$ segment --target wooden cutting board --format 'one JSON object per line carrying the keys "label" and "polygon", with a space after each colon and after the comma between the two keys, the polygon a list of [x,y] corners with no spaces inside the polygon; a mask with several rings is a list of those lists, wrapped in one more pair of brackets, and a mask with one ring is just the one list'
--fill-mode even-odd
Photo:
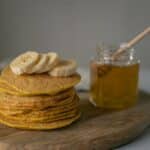
{"label": "wooden cutting board", "polygon": [[88,101],[88,97],[87,93],[80,93],[81,101],[81,105],[82,117],[75,123],[69,126],[64,128],[51,131],[28,131],[10,128],[0,124],[0,150],[48,150],[46,149],[54,150],[58,149],[65,150],[104,150],[114,148],[121,145],[126,143],[132,140],[143,132],[150,124],[150,95],[141,91],[140,102],[134,107],[127,110],[120,111],[116,112],[110,111],[104,111],[96,108],[91,105]]}

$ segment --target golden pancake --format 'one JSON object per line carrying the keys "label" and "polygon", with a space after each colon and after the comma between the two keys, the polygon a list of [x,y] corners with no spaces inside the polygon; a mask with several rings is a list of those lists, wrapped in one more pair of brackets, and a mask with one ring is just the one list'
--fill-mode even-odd
{"label": "golden pancake", "polygon": [[79,82],[81,78],[79,74],[77,74],[77,73],[71,76],[67,77],[53,77],[48,75],[47,73],[43,74],[25,75],[21,75],[19,76],[14,74],[9,67],[7,67],[2,71],[1,76],[1,78],[10,86],[14,88],[18,91],[25,93],[28,95],[38,95],[45,94],[54,95],[58,93],[74,86],[75,85]]}
{"label": "golden pancake", "polygon": [[72,110],[65,112],[54,115],[44,116],[40,117],[36,116],[38,117],[29,117],[25,115],[14,116],[8,115],[1,113],[0,114],[4,116],[9,120],[24,122],[28,123],[41,122],[50,122],[64,119],[68,118],[73,117],[78,113],[79,113],[79,109],[76,107],[77,108],[73,108]]}
{"label": "golden pancake", "polygon": [[45,107],[56,106],[64,105],[69,103],[72,98],[73,98],[75,94],[75,90],[72,88],[70,89],[69,89],[56,95],[52,96],[47,95],[31,96],[26,97],[10,95],[5,93],[0,93],[0,108],[11,109],[11,108],[16,109],[30,109],[34,110],[38,109],[44,109]]}
{"label": "golden pancake", "polygon": [[9,90],[2,88],[0,85],[0,93],[6,93],[16,95],[18,95],[18,93],[11,91],[7,91]]}
{"label": "golden pancake", "polygon": [[26,96],[27,94],[19,91],[15,88],[14,87],[9,85],[5,80],[1,78],[1,75],[0,78],[0,93],[6,93],[18,96]]}
{"label": "golden pancake", "polygon": [[40,123],[36,122],[37,123],[29,123],[18,121],[9,120],[4,116],[1,114],[0,115],[0,123],[4,124],[11,127],[23,129],[42,130],[54,129],[64,127],[68,125],[69,125],[75,121],[80,117],[80,113],[79,112],[76,116],[68,118],[65,119],[52,122],[48,122],[44,123],[45,122]]}
{"label": "golden pancake", "polygon": [[31,112],[31,110],[23,110],[25,111],[19,110],[11,110],[13,111],[6,109],[1,109],[0,107],[0,113],[7,115],[13,115],[11,116],[17,115],[21,115]]}
{"label": "golden pancake", "polygon": [[22,92],[22,94],[13,88],[9,86],[6,82],[2,82],[2,80],[0,80],[0,93],[6,93],[19,96],[20,95],[24,95]]}
{"label": "golden pancake", "polygon": [[30,118],[32,117],[37,118],[37,116],[40,117],[54,115],[65,112],[69,111],[74,108],[78,107],[79,103],[79,98],[78,96],[74,96],[76,97],[72,98],[68,104],[60,106],[50,107],[46,108],[42,110],[37,110],[33,111],[32,109],[23,109],[25,110],[19,109],[14,109],[13,107],[8,109],[9,108],[0,108],[0,113],[6,115],[13,115],[17,116],[21,115],[25,115]]}

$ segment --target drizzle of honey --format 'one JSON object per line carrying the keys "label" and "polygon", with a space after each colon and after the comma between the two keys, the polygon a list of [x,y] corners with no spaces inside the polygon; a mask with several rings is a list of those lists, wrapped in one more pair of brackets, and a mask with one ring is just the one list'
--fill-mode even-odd
{"label": "drizzle of honey", "polygon": [[[91,77],[90,91],[90,95],[91,99],[95,102],[98,107],[112,109],[122,109],[127,108],[136,104],[138,96],[138,79],[139,67],[139,63],[126,65],[121,66],[119,65],[103,64],[99,64],[92,62],[90,68],[91,66],[91,73],[90,77]],[[104,72],[101,71],[105,70],[104,71]]]}

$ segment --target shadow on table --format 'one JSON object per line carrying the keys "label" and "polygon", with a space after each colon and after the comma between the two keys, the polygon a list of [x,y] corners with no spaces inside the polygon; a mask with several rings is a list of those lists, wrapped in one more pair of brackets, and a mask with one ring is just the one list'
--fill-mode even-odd
{"label": "shadow on table", "polygon": [[138,100],[139,98],[138,102],[141,103],[142,103],[149,100],[150,102],[150,93],[146,92],[142,90],[140,90],[139,92],[139,96]]}

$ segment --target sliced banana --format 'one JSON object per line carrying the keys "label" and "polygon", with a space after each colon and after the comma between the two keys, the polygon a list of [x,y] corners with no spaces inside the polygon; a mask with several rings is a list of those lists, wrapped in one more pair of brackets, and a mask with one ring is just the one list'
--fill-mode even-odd
{"label": "sliced banana", "polygon": [[65,77],[73,75],[76,71],[77,67],[76,61],[72,60],[61,60],[58,65],[53,68],[49,73],[49,75],[57,77]]}
{"label": "sliced banana", "polygon": [[49,52],[48,54],[47,52],[48,59],[47,63],[43,69],[44,69],[44,72],[48,72],[52,69],[58,64],[60,59],[59,58],[58,54],[54,52]]}
{"label": "sliced banana", "polygon": [[17,74],[18,75],[25,74],[23,73],[28,73],[34,65],[35,65],[39,58],[39,54],[37,52],[29,51],[28,52],[24,52],[26,53],[20,55],[16,58],[14,59],[10,65],[10,67],[13,73]]}
{"label": "sliced banana", "polygon": [[14,59],[10,65],[11,70],[16,74],[18,75],[25,74],[31,74],[35,73],[39,74],[42,73],[47,72],[52,76],[58,76],[63,77],[70,76],[76,72],[77,66],[76,62],[73,60],[60,60],[59,56],[55,52],[51,52],[44,54],[40,54],[36,52],[30,51],[27,52],[19,56],[15,59]]}
{"label": "sliced banana", "polygon": [[40,56],[39,61],[31,68],[32,69],[27,72],[28,73],[30,74],[35,73],[41,73],[45,72],[45,67],[46,67],[49,60],[49,58],[47,54],[40,54]]}

